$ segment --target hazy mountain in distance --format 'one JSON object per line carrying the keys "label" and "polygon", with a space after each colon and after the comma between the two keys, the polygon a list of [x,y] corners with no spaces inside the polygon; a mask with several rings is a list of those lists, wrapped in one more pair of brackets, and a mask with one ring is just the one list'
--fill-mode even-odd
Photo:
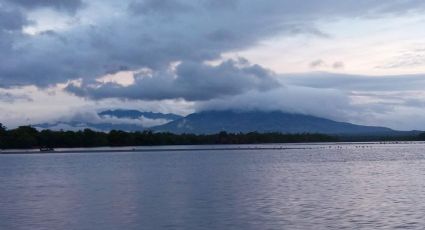
{"label": "hazy mountain in distance", "polygon": [[87,128],[99,131],[103,131],[107,132],[111,130],[136,131],[142,131],[150,128],[154,126],[161,125],[183,117],[172,113],[167,114],[150,112],[143,112],[136,110],[128,110],[118,109],[116,110],[106,110],[90,116],[75,116],[71,119],[61,120],[54,122],[38,124],[34,125],[34,127],[40,129],[63,130],[82,130]]}
{"label": "hazy mountain in distance", "polygon": [[126,110],[118,109],[116,110],[107,110],[98,113],[98,119],[95,121],[81,117],[75,120],[65,121],[59,121],[52,123],[37,124],[33,126],[39,129],[66,130],[81,130],[87,128],[95,130],[107,132],[111,130],[136,131],[151,130],[159,132],[206,134],[217,133],[223,131],[234,133],[243,132],[271,132],[294,133],[317,133],[341,135],[396,135],[401,133],[388,128],[382,127],[358,125],[345,122],[339,122],[328,119],[307,115],[288,113],[277,111],[272,112],[256,111],[243,112],[231,111],[209,111],[194,113],[184,117],[174,114],[166,114],[150,112],[143,112],[136,110]]}
{"label": "hazy mountain in distance", "polygon": [[173,121],[182,118],[182,116],[176,114],[168,113],[167,114],[161,113],[147,112],[143,112],[136,110],[131,110],[118,109],[114,110],[109,110],[103,111],[98,113],[99,116],[109,116],[111,117],[122,118],[137,119],[141,117],[142,117],[150,119],[163,119]]}
{"label": "hazy mountain in distance", "polygon": [[88,128],[94,130],[99,131],[103,131],[107,132],[113,130],[133,131],[140,131],[145,130],[145,127],[135,124],[128,124],[124,123],[120,124],[104,123],[94,123],[79,121],[71,121],[67,122],[63,121],[52,123],[45,123],[34,125],[32,126],[40,130],[46,129],[58,131],[60,130],[73,131],[83,130]]}

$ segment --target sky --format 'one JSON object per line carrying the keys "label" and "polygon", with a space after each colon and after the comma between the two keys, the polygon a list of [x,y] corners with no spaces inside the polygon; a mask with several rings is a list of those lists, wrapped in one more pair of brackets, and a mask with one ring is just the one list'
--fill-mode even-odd
{"label": "sky", "polygon": [[185,115],[199,111],[224,109],[279,111],[306,114],[360,124],[385,126],[400,130],[425,129],[425,29],[425,0],[395,0],[389,1],[365,0],[120,0],[0,0],[0,122],[9,127],[55,121],[87,113],[92,114],[104,109],[125,108]]}

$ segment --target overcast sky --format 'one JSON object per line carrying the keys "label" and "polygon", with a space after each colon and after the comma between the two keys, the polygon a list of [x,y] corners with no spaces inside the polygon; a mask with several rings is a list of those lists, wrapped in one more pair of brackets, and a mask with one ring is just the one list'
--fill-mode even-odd
{"label": "overcast sky", "polygon": [[370,125],[380,125],[402,130],[425,129],[425,29],[425,0],[396,0],[388,1],[366,0],[109,0],[0,0],[0,121],[10,127],[56,120],[72,114],[110,108],[128,108],[159,112],[172,112],[184,115],[195,111],[217,109],[260,110],[277,110],[315,115],[332,119]]}

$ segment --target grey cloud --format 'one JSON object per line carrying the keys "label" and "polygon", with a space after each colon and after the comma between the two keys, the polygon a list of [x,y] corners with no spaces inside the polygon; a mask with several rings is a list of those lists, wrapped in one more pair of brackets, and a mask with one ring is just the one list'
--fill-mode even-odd
{"label": "grey cloud", "polygon": [[[416,0],[403,0],[385,1],[385,2],[377,0],[348,0],[344,1],[330,0],[314,0],[306,2],[302,1],[283,0],[276,4],[274,10],[280,10],[283,8],[289,13],[298,16],[304,17],[307,15],[311,18],[321,18],[327,15],[327,17],[368,17],[373,18],[380,17],[385,14],[389,15],[406,13],[413,11],[419,11],[425,6],[425,2]],[[266,0],[266,2],[270,2],[270,0]]]}
{"label": "grey cloud", "polygon": [[144,127],[152,127],[157,125],[161,125],[169,122],[169,120],[163,119],[152,119],[146,118],[142,116],[138,119],[120,118],[105,116],[99,116],[97,111],[90,111],[90,109],[85,108],[85,110],[79,110],[72,114],[68,114],[68,115],[56,118],[56,122],[86,123],[99,124],[129,124],[140,125]]}
{"label": "grey cloud", "polygon": [[190,5],[184,3],[184,1],[172,0],[145,0],[141,1],[134,1],[129,4],[129,10],[134,13],[139,14],[155,13],[159,14],[163,14],[163,16],[169,16],[169,14],[172,14],[180,12],[184,12],[193,9]]}
{"label": "grey cloud", "polygon": [[196,101],[207,100],[220,97],[240,94],[250,90],[265,91],[281,86],[280,85],[272,72],[257,65],[251,65],[244,60],[230,60],[224,62],[217,66],[212,66],[194,62],[186,62],[179,64],[174,72],[167,70],[156,72],[151,76],[136,76],[135,84],[128,86],[124,86],[112,83],[77,86],[70,84],[67,90],[77,95],[96,99],[111,98],[136,99],[143,100],[158,100],[182,98],[188,101]]}
{"label": "grey cloud", "polygon": [[[3,6],[0,1],[0,63],[8,60],[11,56],[13,52],[13,47],[16,40],[22,38],[23,36],[21,32],[22,28],[30,23],[22,13],[19,9]],[[6,87],[10,86],[7,81],[2,81],[5,75],[5,72],[1,70],[0,66],[0,89],[3,85]]]}
{"label": "grey cloud", "polygon": [[3,0],[10,3],[11,4],[19,6],[28,9],[32,9],[46,7],[51,7],[58,10],[71,12],[72,13],[79,9],[83,4],[82,0]]}
{"label": "grey cloud", "polygon": [[388,91],[384,92],[380,91],[363,91],[359,92],[351,92],[349,96],[367,98],[371,98],[375,101],[378,101],[379,103],[388,107],[391,106],[392,109],[402,106],[414,108],[425,108],[425,100],[420,94],[419,96],[417,91]]}
{"label": "grey cloud", "polygon": [[309,64],[310,68],[316,68],[321,67],[325,65],[326,65],[324,61],[320,59],[313,61]]}
{"label": "grey cloud", "polygon": [[317,60],[310,62],[309,66],[311,69],[315,69],[326,68],[340,69],[344,68],[344,63],[340,61],[335,62],[331,65],[328,65],[325,61],[321,59],[317,59]]}
{"label": "grey cloud", "polygon": [[0,3],[0,33],[5,31],[17,31],[21,30],[23,26],[29,23],[25,16],[19,11],[16,9],[7,9],[3,7],[2,8]]}
{"label": "grey cloud", "polygon": [[[346,120],[353,110],[361,111],[361,109],[350,106],[350,99],[348,95],[338,90],[332,89],[315,89],[307,87],[291,86],[285,86],[287,87],[278,88],[267,91],[249,91],[242,94],[226,98],[219,98],[196,103],[196,108],[198,111],[209,110],[234,110],[249,111],[253,110],[272,111],[280,111],[306,114],[329,118],[337,120]],[[332,114],[328,112],[332,110]]]}
{"label": "grey cloud", "polygon": [[32,100],[28,95],[18,94],[14,94],[6,92],[0,92],[0,102],[13,103],[19,101],[32,101]]}
{"label": "grey cloud", "polygon": [[345,67],[345,66],[344,62],[338,61],[336,62],[334,62],[332,66],[332,68],[337,69],[341,69]]}
{"label": "grey cloud", "polygon": [[369,125],[381,125],[401,130],[416,129],[425,129],[425,119],[418,120],[414,117],[421,118],[425,110],[425,103],[423,89],[425,85],[425,76],[418,75],[404,76],[382,77],[359,76],[325,73],[313,73],[281,76],[281,83],[285,86],[265,91],[249,91],[236,95],[223,98],[216,98],[209,100],[196,102],[195,106],[196,110],[259,110],[272,111],[276,110],[313,115],[337,120]]}
{"label": "grey cloud", "polygon": [[374,91],[391,91],[414,90],[423,90],[425,86],[425,75],[420,74],[416,75],[381,76],[368,76],[356,75],[338,74],[323,72],[318,72],[314,73],[281,75],[281,79],[284,84],[288,84],[321,89],[328,89],[330,88],[343,90]]}
{"label": "grey cloud", "polygon": [[214,9],[229,9],[229,10],[237,8],[239,3],[239,0],[204,0],[204,5],[205,3],[206,7]]}
{"label": "grey cloud", "polygon": [[387,63],[381,64],[383,65],[376,66],[377,69],[388,69],[397,68],[410,67],[414,67],[423,66],[425,63],[425,49],[423,48],[416,48],[414,49],[406,50],[402,52]]}
{"label": "grey cloud", "polygon": [[[35,85],[43,87],[82,78],[87,81],[91,81],[107,73],[114,73],[122,69],[135,70],[147,67],[159,73],[174,62],[201,62],[220,58],[223,53],[245,49],[256,44],[260,41],[277,35],[307,33],[316,36],[325,36],[322,32],[315,27],[316,20],[322,20],[349,17],[379,17],[385,15],[405,13],[414,10],[424,10],[425,1],[403,0],[388,1],[352,0],[343,1],[335,0],[294,1],[286,0],[241,1],[223,1],[201,0],[186,1],[172,0],[156,0],[134,1],[124,0],[119,2],[105,1],[42,1],[18,0],[13,3],[25,8],[52,7],[59,9],[76,9],[82,5],[101,4],[103,8],[110,6],[115,14],[98,15],[93,23],[77,25],[62,31],[54,31],[55,36],[41,33],[33,36],[11,35],[2,35],[0,61],[0,82],[7,87],[22,85]],[[79,11],[78,17],[90,16],[99,12]],[[169,15],[173,16],[172,20],[168,20]],[[135,16],[135,11],[142,11]],[[125,7],[114,7],[119,4]]]}

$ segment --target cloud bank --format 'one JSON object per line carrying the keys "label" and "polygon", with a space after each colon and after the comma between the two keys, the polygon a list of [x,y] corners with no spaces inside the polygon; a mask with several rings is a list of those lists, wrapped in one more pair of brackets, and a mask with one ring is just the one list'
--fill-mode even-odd
{"label": "cloud bank", "polygon": [[57,10],[70,12],[72,13],[76,12],[79,8],[81,8],[83,4],[81,0],[5,0],[3,4],[7,3],[8,4],[25,9],[31,10],[41,8],[53,8]]}
{"label": "cloud bank", "polygon": [[207,100],[226,96],[237,95],[252,90],[265,91],[281,86],[275,77],[274,73],[257,65],[252,65],[242,58],[238,60],[230,60],[223,62],[216,66],[193,62],[184,62],[180,64],[173,70],[162,71],[150,73],[145,73],[136,74],[134,83],[128,86],[124,86],[116,83],[108,83],[86,84],[79,86],[71,84],[67,88],[68,91],[80,96],[88,97],[93,99],[116,98],[154,100],[158,100],[182,98],[188,101],[194,101]]}
{"label": "cloud bank", "polygon": [[[274,0],[249,1],[235,0],[125,0],[121,1],[103,0],[0,0],[0,88],[12,90],[21,87],[35,86],[39,89],[65,89],[60,96],[84,98],[94,103],[114,99],[155,103],[175,101],[192,104],[195,110],[235,108],[245,109],[285,110],[341,119],[356,119],[355,117],[380,118],[385,115],[397,117],[394,106],[405,112],[412,112],[412,107],[421,112],[422,99],[411,95],[421,90],[425,84],[422,75],[376,76],[347,75],[320,73],[281,75],[263,66],[241,59],[224,59],[225,53],[242,51],[279,36],[290,37],[301,35],[323,39],[332,39],[332,35],[317,25],[322,22],[349,19],[376,19],[422,13],[425,9],[425,1],[417,0],[374,1],[368,0],[314,0],[308,1]],[[336,71],[343,69],[346,64],[345,60],[314,57],[307,57],[311,61],[309,67],[316,70],[323,66]],[[134,73],[134,80],[126,85],[98,80],[106,75],[113,75],[124,71]],[[410,59],[410,54],[394,61],[405,64],[404,59]],[[14,102],[5,93],[3,101]],[[416,57],[419,61],[412,64],[421,63],[422,57]]]}
{"label": "cloud bank", "polygon": [[[311,34],[316,37],[324,35],[314,24],[319,20],[328,20],[347,17],[380,17],[423,10],[425,5],[423,1],[406,0],[388,1],[351,0],[345,1],[329,0],[304,2],[284,0],[246,1],[235,0],[223,1],[204,0],[196,1],[163,0],[123,1],[100,1],[64,0],[58,1],[0,0],[0,32],[2,49],[0,67],[0,79],[3,87],[34,85],[44,87],[77,79],[93,80],[107,73],[114,73],[124,69],[137,71],[142,68],[148,68],[160,72],[165,72],[172,62],[202,62],[220,58],[223,53],[249,47],[264,39],[283,34]],[[38,20],[28,23],[28,13],[41,8],[48,8],[58,11],[64,10],[74,12],[75,22],[59,30],[40,31],[35,34],[29,35],[22,32],[24,26],[37,27]]]}

